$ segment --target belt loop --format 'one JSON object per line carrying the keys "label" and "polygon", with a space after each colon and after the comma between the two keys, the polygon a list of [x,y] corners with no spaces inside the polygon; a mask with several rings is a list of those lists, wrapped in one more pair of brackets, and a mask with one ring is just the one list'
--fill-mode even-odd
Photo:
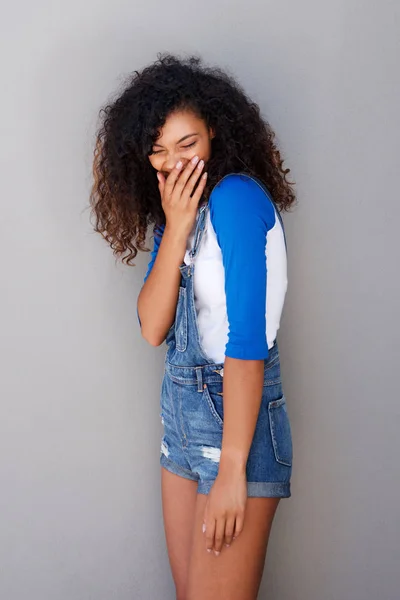
{"label": "belt loop", "polygon": [[196,375],[198,387],[198,392],[203,392],[203,384],[202,369],[201,367],[197,367],[195,368],[196,372]]}

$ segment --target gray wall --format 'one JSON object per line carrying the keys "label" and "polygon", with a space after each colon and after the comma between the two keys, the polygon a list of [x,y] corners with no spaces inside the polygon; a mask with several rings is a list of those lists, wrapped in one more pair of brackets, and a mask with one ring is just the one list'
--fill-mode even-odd
{"label": "gray wall", "polygon": [[0,597],[5,600],[146,600],[174,598],[162,528],[158,461],[160,430],[158,403],[164,349],[149,349],[140,338],[134,307],[148,257],[141,256],[134,270],[115,265],[108,247],[90,229],[87,210],[92,147],[97,110],[126,74],[154,59],[157,51],[200,52],[207,59],[233,70],[274,125],[296,180],[300,207],[286,218],[290,257],[290,285],[280,339],[286,393],[292,422],[295,453],[292,499],[282,501],[273,527],[261,597],[270,600],[396,600],[399,596],[399,453],[400,398],[397,379],[399,364],[399,251],[397,240],[399,217],[399,4],[393,0],[374,2],[355,0],[285,2],[216,0],[204,3],[71,0],[67,3],[28,0],[7,5],[2,18],[1,170],[1,368],[0,471]]}

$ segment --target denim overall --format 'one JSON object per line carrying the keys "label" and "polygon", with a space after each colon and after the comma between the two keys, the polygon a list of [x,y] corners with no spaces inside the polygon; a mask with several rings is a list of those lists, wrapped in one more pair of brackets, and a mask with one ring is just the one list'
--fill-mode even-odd
{"label": "denim overall", "polygon": [[[196,257],[198,253],[207,221],[208,204],[203,204],[198,212],[193,245],[190,255],[190,265],[180,265],[181,279],[175,321],[168,333],[166,340],[168,348],[165,361],[165,371],[162,384],[160,406],[164,433],[161,444],[160,461],[162,466],[173,473],[198,482],[198,492],[208,494],[218,473],[223,430],[223,363],[215,363],[206,356],[201,346],[195,303],[193,281]],[[264,363],[264,382],[260,410],[246,468],[248,496],[275,497],[289,497],[292,466],[292,441],[290,423],[282,388],[278,345],[276,341]]]}

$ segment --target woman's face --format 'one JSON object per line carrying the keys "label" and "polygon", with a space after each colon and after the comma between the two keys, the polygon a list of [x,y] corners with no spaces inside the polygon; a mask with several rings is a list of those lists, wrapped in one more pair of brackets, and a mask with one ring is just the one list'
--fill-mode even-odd
{"label": "woman's face", "polygon": [[[161,130],[161,135],[152,146],[152,154],[149,155],[150,164],[166,178],[180,159],[183,163],[182,172],[186,164],[196,155],[207,163],[211,155],[211,140],[215,135],[213,131],[207,127],[205,121],[189,110],[183,111],[175,111],[168,116],[164,125]],[[205,165],[203,172],[207,169]]]}

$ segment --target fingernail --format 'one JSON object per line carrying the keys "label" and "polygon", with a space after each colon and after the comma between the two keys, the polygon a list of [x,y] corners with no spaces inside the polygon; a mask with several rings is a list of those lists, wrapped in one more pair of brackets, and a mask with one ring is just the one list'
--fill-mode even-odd
{"label": "fingernail", "polygon": [[194,164],[194,165],[198,162],[199,158],[200,157],[196,156],[191,159],[192,164]]}
{"label": "fingernail", "polygon": [[206,526],[203,522],[202,528],[202,532],[205,533],[206,529]]}
{"label": "fingernail", "polygon": [[220,555],[220,552],[218,551],[214,551],[215,555],[218,556]]}
{"label": "fingernail", "polygon": [[230,546],[230,544],[225,544],[225,545],[228,549]]}
{"label": "fingernail", "polygon": [[181,168],[183,163],[181,162],[183,161],[178,161],[177,165],[176,163],[176,168],[179,169]]}
{"label": "fingernail", "polygon": [[211,553],[212,550],[207,548],[207,552],[210,553]]}
{"label": "fingernail", "polygon": [[202,160],[201,160],[198,165],[198,169],[201,169],[204,165],[204,161]]}
{"label": "fingernail", "polygon": [[160,174],[161,173],[157,172],[157,178],[160,182]]}

